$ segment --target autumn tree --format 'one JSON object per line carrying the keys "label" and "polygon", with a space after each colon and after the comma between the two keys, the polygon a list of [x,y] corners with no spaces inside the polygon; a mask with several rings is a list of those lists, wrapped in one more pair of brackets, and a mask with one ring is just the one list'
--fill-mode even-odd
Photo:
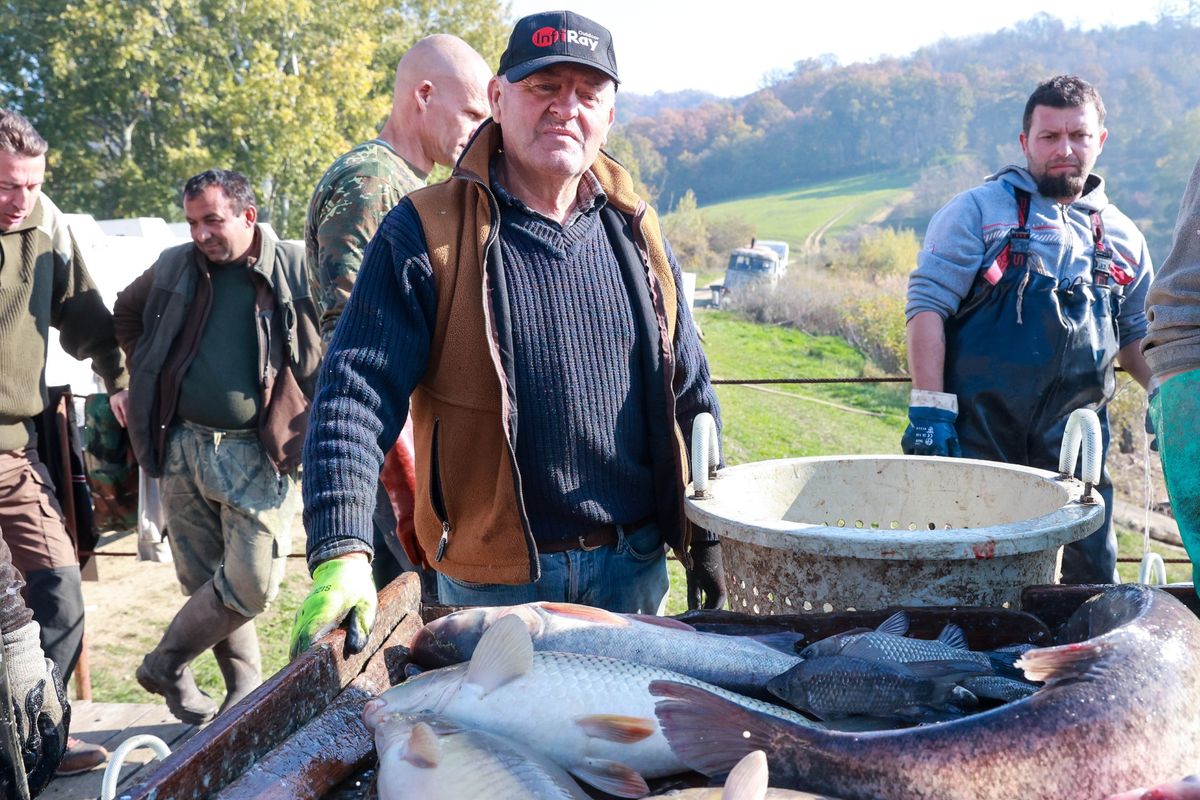
{"label": "autumn tree", "polygon": [[257,189],[261,216],[285,236],[299,236],[309,193],[323,170],[337,154],[374,134],[388,112],[394,64],[409,45],[428,33],[449,32],[462,36],[495,64],[507,32],[501,0],[407,0],[125,0],[4,0],[0,25],[0,102],[24,112],[50,142],[48,189],[63,208],[104,217],[147,215],[180,219],[178,188],[188,176],[214,165],[246,172]]}

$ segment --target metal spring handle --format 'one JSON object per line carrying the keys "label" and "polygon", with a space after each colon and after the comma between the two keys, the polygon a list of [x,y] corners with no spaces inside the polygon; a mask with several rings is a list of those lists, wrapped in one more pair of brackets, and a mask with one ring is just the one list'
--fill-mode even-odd
{"label": "metal spring handle", "polygon": [[1075,410],[1068,419],[1064,433],[1060,452],[1059,469],[1061,477],[1073,477],[1081,453],[1082,455],[1082,479],[1085,484],[1084,501],[1092,502],[1092,488],[1100,482],[1103,453],[1100,424],[1097,414],[1093,410],[1084,408]]}
{"label": "metal spring handle", "polygon": [[696,416],[693,422],[691,447],[692,475],[694,492],[693,499],[706,499],[711,496],[708,486],[709,479],[716,476],[717,466],[720,462],[719,445],[715,421],[711,414],[703,412]]}

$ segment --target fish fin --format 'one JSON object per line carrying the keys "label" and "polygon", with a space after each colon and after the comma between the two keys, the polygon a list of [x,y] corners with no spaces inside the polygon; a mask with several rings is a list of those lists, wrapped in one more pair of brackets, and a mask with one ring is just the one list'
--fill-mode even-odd
{"label": "fish fin", "polygon": [[876,629],[878,632],[901,636],[906,636],[909,629],[909,617],[905,611],[901,610],[896,612],[883,621]]}
{"label": "fish fin", "polygon": [[1040,648],[1024,653],[1013,665],[1022,670],[1027,680],[1051,683],[1074,680],[1085,677],[1089,671],[1101,661],[1108,650],[1099,644],[1086,641],[1065,645]]}
{"label": "fish fin", "polygon": [[590,736],[595,738],[622,743],[634,743],[652,736],[656,730],[655,720],[643,717],[599,714],[577,718],[574,722]]}
{"label": "fish fin", "polygon": [[971,676],[992,674],[989,667],[976,661],[965,659],[948,659],[913,662],[895,666],[901,666],[915,676],[938,683],[954,683]]}
{"label": "fish fin", "polygon": [[419,722],[413,726],[408,741],[404,747],[400,757],[405,761],[416,767],[428,769],[436,767],[442,759],[442,748],[438,736],[426,722]]}
{"label": "fish fin", "polygon": [[725,775],[746,755],[754,750],[777,751],[776,739],[782,734],[803,744],[811,735],[810,729],[744,707],[699,687],[672,681],[656,680],[649,684],[651,694],[662,699],[655,704],[660,727],[676,756],[688,767],[711,777]]}
{"label": "fish fin", "polygon": [[742,758],[734,767],[726,780],[721,796],[722,800],[765,800],[768,784],[768,766],[765,753],[761,750],[754,750]]}
{"label": "fish fin", "polygon": [[937,641],[950,647],[964,650],[968,649],[965,633],[961,627],[954,623],[947,623],[937,637]]}
{"label": "fish fin", "polygon": [[548,613],[577,620],[616,627],[629,627],[630,623],[626,617],[603,609],[577,604],[558,602],[542,602],[537,604]]}
{"label": "fish fin", "polygon": [[505,684],[528,673],[532,669],[533,655],[533,645],[526,623],[517,616],[507,615],[499,618],[481,636],[468,667],[464,682],[480,687],[484,695]]}
{"label": "fish fin", "polygon": [[674,618],[645,614],[628,614],[628,618],[647,624],[669,629],[680,630],[693,632],[697,629],[689,624]]}
{"label": "fish fin", "polygon": [[992,665],[994,674],[998,676],[1024,681],[1024,673],[1014,665],[1021,654],[1014,652],[1008,652],[986,651],[985,653]]}
{"label": "fish fin", "polygon": [[589,758],[580,763],[573,764],[569,771],[582,781],[600,790],[619,797],[634,798],[641,798],[649,793],[649,788],[644,778],[635,770],[623,763],[610,760]]}
{"label": "fish fin", "polygon": [[405,681],[406,680],[422,673],[425,671],[423,668],[411,662],[406,662],[403,671]]}
{"label": "fish fin", "polygon": [[753,635],[749,638],[775,650],[782,652],[788,655],[795,656],[799,648],[799,644],[805,640],[805,635],[801,633],[788,631]]}

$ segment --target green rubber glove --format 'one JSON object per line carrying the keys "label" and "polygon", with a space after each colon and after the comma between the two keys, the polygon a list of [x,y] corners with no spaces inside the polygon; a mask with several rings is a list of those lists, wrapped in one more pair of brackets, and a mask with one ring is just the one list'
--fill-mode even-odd
{"label": "green rubber glove", "polygon": [[336,558],[321,563],[314,569],[312,589],[297,612],[291,634],[290,658],[294,659],[318,640],[343,623],[347,625],[346,649],[350,654],[362,651],[374,623],[377,609],[377,596],[370,563],[366,558],[350,558]]}
{"label": "green rubber glove", "polygon": [[1158,448],[1171,501],[1171,508],[1184,545],[1193,563],[1193,579],[1200,593],[1200,468],[1200,436],[1196,435],[1195,423],[1200,417],[1200,369],[1176,375],[1166,380],[1150,398],[1150,412],[1157,435]]}

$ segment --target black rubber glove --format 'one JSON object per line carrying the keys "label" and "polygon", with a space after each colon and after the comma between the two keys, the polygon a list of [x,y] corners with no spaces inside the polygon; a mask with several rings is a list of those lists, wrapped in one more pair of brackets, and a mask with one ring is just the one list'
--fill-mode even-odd
{"label": "black rubber glove", "polygon": [[721,609],[726,603],[726,591],[720,545],[718,541],[698,541],[691,544],[689,551],[692,561],[692,569],[686,571],[688,605],[688,609]]}
{"label": "black rubber glove", "polygon": [[3,647],[14,708],[10,710],[10,717],[16,726],[31,795],[36,796],[51,780],[66,750],[70,716],[70,706],[57,669],[49,659],[44,658],[39,641],[39,626],[32,621],[19,629],[3,634]]}

